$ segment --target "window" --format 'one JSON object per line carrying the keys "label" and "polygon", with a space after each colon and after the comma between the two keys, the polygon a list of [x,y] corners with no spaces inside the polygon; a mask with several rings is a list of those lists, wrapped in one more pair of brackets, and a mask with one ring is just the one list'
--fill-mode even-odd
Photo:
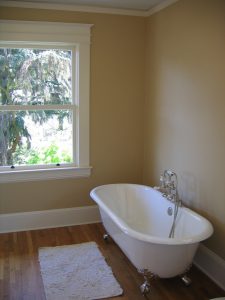
{"label": "window", "polygon": [[1,21],[0,38],[0,169],[0,182],[61,178],[90,175],[89,158],[89,102],[90,24],[77,24]]}

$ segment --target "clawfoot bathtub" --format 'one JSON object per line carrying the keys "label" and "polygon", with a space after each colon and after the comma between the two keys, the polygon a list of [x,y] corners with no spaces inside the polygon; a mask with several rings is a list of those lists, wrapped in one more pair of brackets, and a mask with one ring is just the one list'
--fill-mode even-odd
{"label": "clawfoot bathtub", "polygon": [[175,233],[174,238],[169,238],[169,234],[173,220],[173,216],[174,204],[162,196],[162,194],[150,187],[141,185],[129,184],[110,184],[97,187],[90,192],[91,198],[98,204],[103,224],[108,233],[119,246],[133,264],[139,270],[145,270],[150,272],[161,278],[168,278],[184,274],[190,267],[197,249],[200,241],[207,239],[213,232],[213,228],[209,221],[191,210],[183,206],[179,208],[175,226]]}

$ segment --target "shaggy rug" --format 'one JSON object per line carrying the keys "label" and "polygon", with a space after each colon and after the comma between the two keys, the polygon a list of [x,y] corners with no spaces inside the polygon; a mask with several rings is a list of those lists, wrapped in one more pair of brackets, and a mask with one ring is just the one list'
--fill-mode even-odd
{"label": "shaggy rug", "polygon": [[39,248],[39,261],[46,297],[47,300],[89,300],[106,298],[121,295],[123,291],[113,275],[111,268],[107,264],[104,258],[98,248],[96,242],[90,242],[86,243],[63,246]]}

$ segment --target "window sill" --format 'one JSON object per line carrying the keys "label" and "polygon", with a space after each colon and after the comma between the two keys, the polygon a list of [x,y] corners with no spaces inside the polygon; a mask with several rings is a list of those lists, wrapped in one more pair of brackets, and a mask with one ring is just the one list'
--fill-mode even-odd
{"label": "window sill", "polygon": [[91,173],[91,167],[67,167],[65,168],[41,169],[31,170],[17,170],[0,172],[0,183],[19,182],[33,181],[42,180],[51,180],[55,179],[74,178],[89,177]]}

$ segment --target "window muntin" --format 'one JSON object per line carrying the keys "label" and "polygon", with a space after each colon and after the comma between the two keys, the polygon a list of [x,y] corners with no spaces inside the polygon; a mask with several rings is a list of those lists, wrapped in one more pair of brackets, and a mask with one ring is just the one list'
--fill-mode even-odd
{"label": "window muntin", "polygon": [[75,136],[76,128],[76,109],[74,96],[76,83],[75,72],[75,49],[63,49],[49,48],[49,44],[46,50],[44,46],[37,48],[4,48],[0,48],[0,63],[2,71],[0,76],[0,170],[9,167],[13,169],[20,167],[19,169],[25,169],[29,168],[33,169],[37,166],[58,167],[63,164],[76,165],[76,140]]}

